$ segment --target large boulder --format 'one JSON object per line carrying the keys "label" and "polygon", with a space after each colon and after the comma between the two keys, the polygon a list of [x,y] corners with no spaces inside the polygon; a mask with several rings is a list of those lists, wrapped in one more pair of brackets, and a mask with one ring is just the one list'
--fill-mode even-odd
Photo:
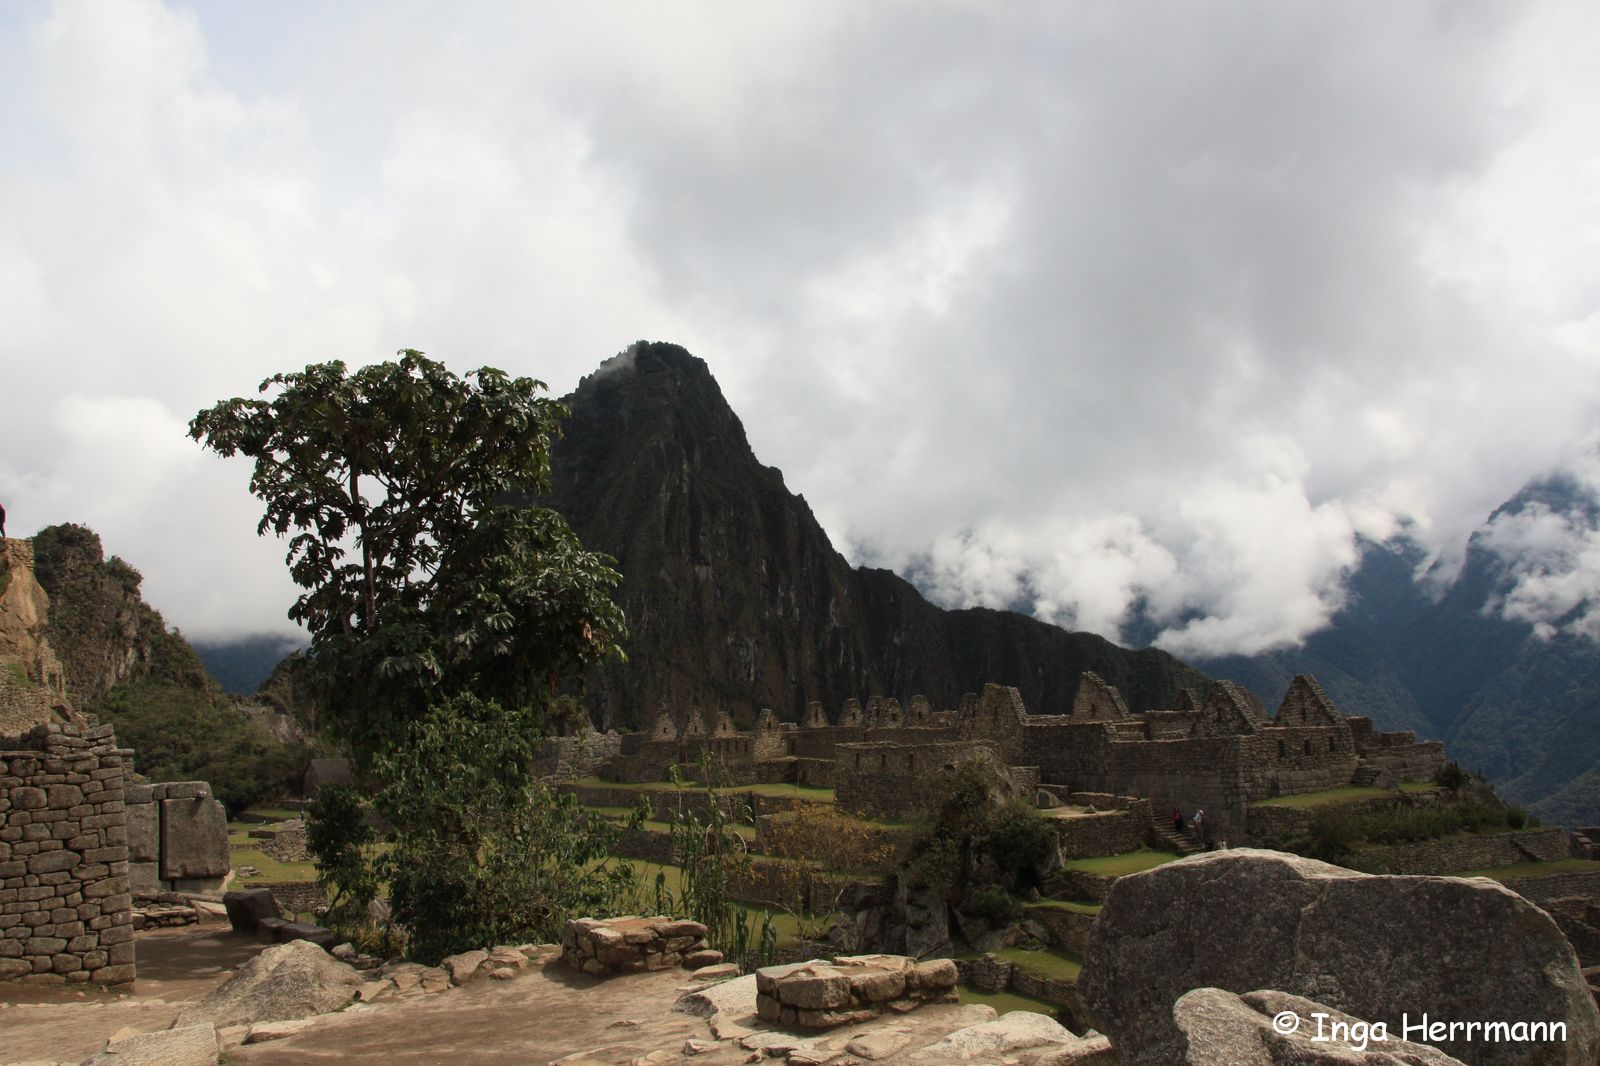
{"label": "large boulder", "polygon": [[1174,1007],[1174,1021],[1183,1039],[1183,1062],[1189,1066],[1323,1066],[1463,1066],[1460,1061],[1432,1047],[1406,1041],[1367,1022],[1300,997],[1273,991],[1251,992],[1242,997],[1213,987],[1187,992]]}
{"label": "large boulder", "polygon": [[1565,1023],[1567,1039],[1559,1043],[1443,1039],[1427,1041],[1474,1064],[1593,1064],[1600,1053],[1600,1017],[1572,949],[1548,915],[1498,883],[1484,879],[1366,875],[1293,855],[1248,848],[1193,856],[1117,880],[1089,937],[1078,993],[1097,1028],[1108,1034],[1125,1061],[1158,1066],[1185,1062],[1182,1033],[1173,1019],[1174,1004],[1191,989],[1213,987],[1240,994],[1269,988],[1305,997],[1360,1019],[1383,1023],[1399,1037],[1406,1022]]}
{"label": "large boulder", "polygon": [[353,998],[364,980],[360,973],[309,941],[297,940],[267,948],[241,967],[228,981],[182,1011],[175,1024],[181,1027],[207,1021],[219,1027],[311,1017],[341,1008]]}

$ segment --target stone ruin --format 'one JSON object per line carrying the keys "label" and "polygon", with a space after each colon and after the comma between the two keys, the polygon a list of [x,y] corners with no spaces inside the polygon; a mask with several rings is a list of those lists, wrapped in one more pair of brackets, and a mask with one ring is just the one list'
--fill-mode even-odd
{"label": "stone ruin", "polygon": [[118,747],[112,726],[81,720],[39,725],[21,736],[0,739],[0,978],[121,986],[135,979],[133,898],[173,892],[212,893],[220,890],[230,870],[225,812],[204,782],[148,783],[132,772],[132,750]]}
{"label": "stone ruin", "polygon": [[1404,778],[1429,779],[1445,763],[1442,743],[1418,741],[1412,732],[1378,732],[1369,718],[1344,714],[1309,674],[1295,677],[1275,713],[1250,693],[1232,682],[1218,681],[1204,694],[1183,690],[1171,709],[1132,713],[1118,689],[1087,671],[1066,714],[1030,714],[1017,689],[993,684],[963,698],[956,709],[936,709],[922,696],[911,697],[907,710],[895,699],[847,700],[834,723],[816,701],[803,708],[798,724],[781,722],[769,708],[761,712],[752,731],[738,731],[724,713],[708,731],[698,709],[681,726],[664,710],[650,731],[583,740],[593,755],[577,768],[570,760],[571,737],[550,743],[570,768],[619,783],[666,781],[675,765],[692,777],[701,759],[710,757],[733,784],[784,783],[834,788],[839,807],[872,818],[899,820],[911,815],[939,774],[975,756],[989,759],[1014,795],[1028,796],[1043,783],[1055,794],[1092,793],[1146,797],[1157,812],[1204,810],[1213,834],[1235,842],[1248,841],[1247,810],[1259,800],[1356,784],[1392,784]]}
{"label": "stone ruin", "polygon": [[660,917],[625,916],[602,921],[590,918],[577,919],[567,923],[563,938],[562,959],[571,968],[593,976],[604,976],[662,970],[680,966],[694,969],[721,963],[723,955],[709,947],[707,927],[698,922]]}
{"label": "stone ruin", "polygon": [[925,1003],[954,1003],[959,999],[956,989],[958,969],[949,958],[920,962],[907,956],[873,954],[766,967],[756,971],[756,1014],[764,1021],[813,1029],[825,1029],[864,1022],[885,1012],[906,1013]]}

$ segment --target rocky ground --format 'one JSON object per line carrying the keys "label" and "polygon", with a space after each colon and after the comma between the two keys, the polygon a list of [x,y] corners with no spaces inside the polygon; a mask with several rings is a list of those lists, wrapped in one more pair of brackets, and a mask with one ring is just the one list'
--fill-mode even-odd
{"label": "rocky ground", "polygon": [[[753,977],[736,987],[713,986],[709,998],[691,1004],[707,1017],[674,1010],[687,991],[701,986],[681,969],[603,979],[582,975],[557,962],[531,965],[512,980],[479,979],[432,995],[419,988],[319,1016],[292,1035],[230,1049],[229,1063],[302,1064],[338,1062],[429,1063],[455,1062],[560,1063],[567,1066],[691,1061],[706,1066],[740,1063],[878,1062],[1033,1061],[1048,1050],[1060,1054],[1062,1032],[1040,1016],[1015,1013],[997,1027],[987,1006],[932,1005],[819,1034],[795,1034],[768,1027],[756,1017]],[[9,1002],[0,1007],[0,1062],[78,1063],[100,1051],[118,1030],[163,1031],[265,947],[216,925],[154,931],[139,938],[140,981],[132,995],[79,994],[62,989],[6,989]],[[940,1044],[959,1031],[967,1031],[957,1042]]]}

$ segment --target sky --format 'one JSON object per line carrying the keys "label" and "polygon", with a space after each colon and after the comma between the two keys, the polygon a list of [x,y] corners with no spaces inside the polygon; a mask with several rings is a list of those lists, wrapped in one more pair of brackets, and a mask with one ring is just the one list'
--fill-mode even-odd
{"label": "sky", "polygon": [[[763,462],[780,467],[850,560],[909,571],[945,605],[1027,605],[1045,620],[1116,636],[1138,606],[1177,655],[1249,654],[1299,642],[1337,612],[1362,538],[1414,537],[1449,567],[1490,512],[1532,476],[1593,462],[1600,417],[1600,9],[1587,2],[894,3],[175,3],[106,0],[0,5],[0,492],[11,534],[80,521],[144,574],[146,598],[193,638],[291,631],[282,544],[257,537],[247,464],[207,454],[184,433],[194,412],[278,372],[337,357],[357,366],[415,347],[461,371],[488,364],[546,380],[557,396],[635,339],[675,341],[707,360]],[[1500,600],[1535,624],[1600,590],[1600,536],[1547,525],[1491,538],[1531,582]]]}

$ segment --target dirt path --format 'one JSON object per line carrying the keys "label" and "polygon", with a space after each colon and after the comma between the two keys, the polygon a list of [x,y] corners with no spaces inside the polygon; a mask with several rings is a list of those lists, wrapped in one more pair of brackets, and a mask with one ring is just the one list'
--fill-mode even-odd
{"label": "dirt path", "polygon": [[0,988],[0,1062],[38,1060],[76,1063],[98,1051],[112,1033],[126,1026],[146,1032],[168,1026],[186,1002],[209,991],[266,945],[232,934],[226,924],[208,924],[140,933],[135,940],[139,979],[131,993],[94,991],[68,987],[8,983]]}

